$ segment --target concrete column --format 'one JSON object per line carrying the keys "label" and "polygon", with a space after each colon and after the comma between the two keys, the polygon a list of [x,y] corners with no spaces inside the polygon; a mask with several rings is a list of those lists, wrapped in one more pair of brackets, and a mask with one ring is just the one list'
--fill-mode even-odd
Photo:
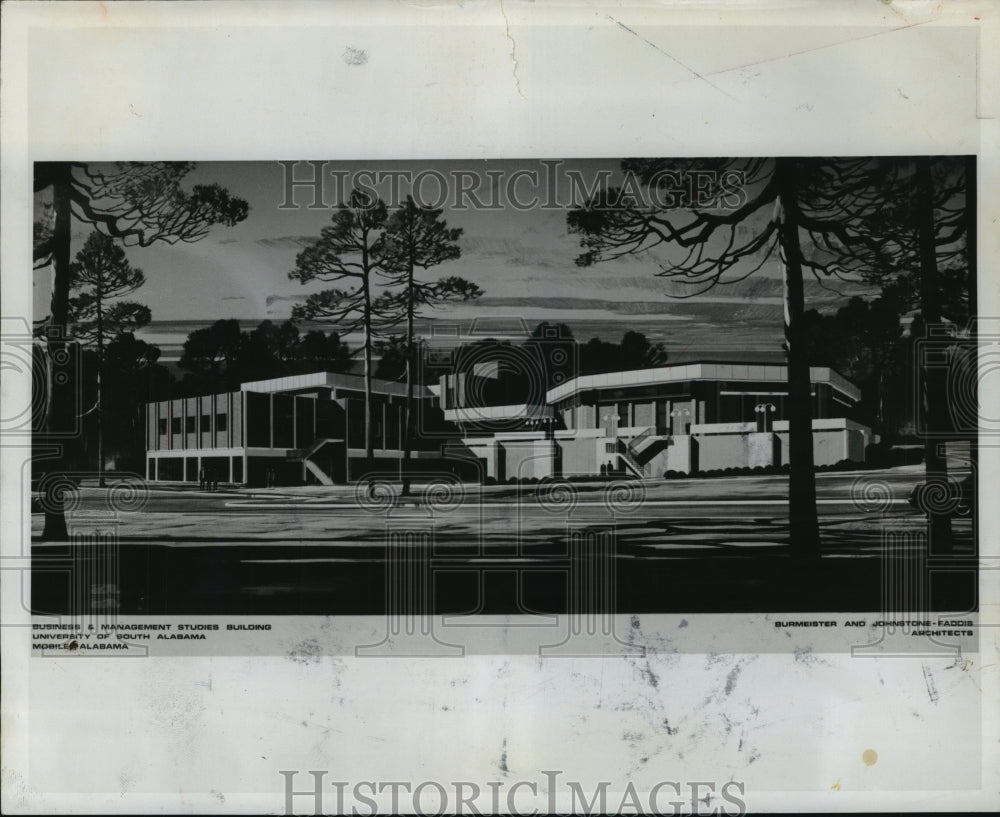
{"label": "concrete column", "polygon": [[382,402],[381,409],[381,415],[382,419],[381,424],[381,430],[382,448],[384,449],[388,448],[387,441],[387,410],[388,400]]}
{"label": "concrete column", "polygon": [[752,467],[770,467],[775,464],[777,440],[773,432],[752,432],[747,435],[747,466]]}
{"label": "concrete column", "polygon": [[667,470],[679,471],[685,473],[691,473],[693,468],[692,457],[692,439],[691,435],[684,434],[673,437],[672,445],[667,450]]}
{"label": "concrete column", "polygon": [[533,441],[530,455],[531,459],[531,472],[528,476],[540,479],[556,475],[557,444],[552,440],[544,439]]}

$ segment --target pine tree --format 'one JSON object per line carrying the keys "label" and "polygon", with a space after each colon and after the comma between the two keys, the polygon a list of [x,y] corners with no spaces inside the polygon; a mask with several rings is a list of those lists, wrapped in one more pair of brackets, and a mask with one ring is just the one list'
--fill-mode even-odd
{"label": "pine tree", "polygon": [[[411,457],[415,434],[414,411],[414,393],[417,359],[414,326],[415,319],[422,308],[436,308],[444,304],[479,298],[484,292],[476,285],[458,276],[443,277],[429,283],[417,277],[417,270],[425,271],[446,261],[458,259],[461,253],[458,241],[462,233],[461,228],[449,228],[441,217],[442,210],[418,206],[410,195],[390,217],[386,225],[386,253],[383,276],[387,284],[398,288],[387,306],[393,324],[405,322],[406,368],[406,395],[403,443],[403,460],[408,464]],[[405,496],[410,490],[410,481],[405,466],[402,492]]]}
{"label": "pine tree", "polygon": [[76,294],[69,302],[72,335],[85,343],[93,344],[97,354],[97,400],[96,405],[98,478],[100,487],[105,486],[103,422],[104,412],[102,382],[104,378],[105,344],[122,333],[131,332],[148,324],[151,318],[150,308],[140,303],[117,300],[140,288],[145,282],[144,273],[139,269],[132,267],[123,249],[116,241],[100,232],[93,231],[70,267],[71,285]]}
{"label": "pine tree", "polygon": [[[814,260],[828,243],[840,247],[866,246],[862,225],[885,202],[885,174],[878,159],[757,159],[628,160],[622,168],[652,194],[647,199],[624,187],[598,192],[591,200],[568,214],[568,229],[580,235],[584,251],[576,260],[581,267],[658,248],[670,255],[653,274],[691,286],[685,298],[755,274],[776,255],[782,271],[784,298],[784,330],[788,377],[789,437],[789,513],[792,553],[809,561],[820,557],[820,545],[813,450],[811,391],[803,270],[808,270],[820,280],[836,271]],[[687,194],[679,200],[672,192],[679,182],[686,182]]]}
{"label": "pine tree", "polygon": [[[44,349],[47,377],[45,430],[38,438],[59,434],[73,425],[74,395],[78,387],[69,371],[64,379],[52,377],[53,361],[67,353],[70,310],[72,239],[73,222],[96,225],[105,233],[133,245],[148,246],[157,243],[195,242],[203,238],[214,224],[233,226],[248,217],[248,204],[218,185],[195,185],[188,191],[181,184],[195,166],[190,162],[117,163],[113,165],[96,165],[80,162],[37,162],[34,169],[34,190],[39,207],[50,212],[35,221],[33,256],[35,269],[51,266],[53,273],[50,313],[44,321]],[[41,538],[51,541],[68,539],[61,487],[47,489],[45,525]],[[74,464],[63,454],[55,470],[71,468]],[[57,487],[62,481],[54,478],[49,484]]]}
{"label": "pine tree", "polygon": [[370,462],[374,455],[372,428],[372,358],[376,334],[390,307],[390,299],[378,292],[375,274],[384,264],[386,252],[385,229],[388,213],[384,202],[359,189],[353,189],[347,202],[341,203],[333,214],[330,225],[322,229],[320,237],[296,256],[296,268],[288,273],[290,279],[306,284],[316,280],[331,283],[346,282],[348,288],[333,288],[309,295],[304,302],[293,307],[292,320],[316,320],[333,322],[344,332],[361,331],[364,339],[360,349],[364,362],[364,434],[366,457]]}

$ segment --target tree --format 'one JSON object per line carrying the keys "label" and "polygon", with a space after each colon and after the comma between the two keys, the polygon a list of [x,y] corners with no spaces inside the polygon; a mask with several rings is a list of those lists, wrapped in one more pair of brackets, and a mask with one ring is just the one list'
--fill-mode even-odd
{"label": "tree", "polygon": [[[813,248],[832,235],[846,245],[860,239],[852,231],[852,224],[879,207],[880,180],[877,161],[861,159],[831,160],[781,158],[740,160],[628,160],[622,167],[640,180],[650,194],[648,202],[625,187],[599,191],[591,200],[568,214],[568,229],[580,235],[583,251],[576,264],[584,266],[657,248],[668,254],[656,275],[694,286],[683,298],[750,276],[763,267],[777,251],[783,277],[785,350],[787,355],[789,423],[789,511],[792,553],[808,559],[819,558],[820,546],[814,470],[808,341],[805,331],[803,266],[820,276],[816,268],[807,265],[803,239]],[[681,201],[671,201],[667,194],[680,178],[691,183],[686,188],[692,192]]]}
{"label": "tree", "polygon": [[630,330],[623,335],[620,343],[607,342],[597,338],[593,338],[581,346],[579,352],[579,368],[581,374],[592,374],[650,368],[666,365],[668,356],[662,344],[650,342],[644,334]]}
{"label": "tree", "polygon": [[803,315],[810,364],[820,366],[828,366],[842,373],[861,388],[862,398],[857,410],[863,419],[883,436],[896,434],[907,411],[906,399],[910,394],[910,384],[904,381],[908,349],[903,337],[901,315],[905,308],[896,298],[884,295],[870,301],[856,295],[833,314],[821,314],[815,310],[809,310]]}
{"label": "tree", "polygon": [[[958,325],[975,314],[974,208],[971,204],[975,173],[974,162],[961,157],[922,157],[883,162],[884,194],[882,205],[859,223],[857,234],[836,237],[824,248],[830,257],[821,269],[857,271],[868,281],[880,284],[886,294],[919,311],[920,320],[910,324],[917,341],[928,331],[937,330],[944,320]],[[949,495],[947,459],[943,448],[952,428],[948,408],[947,370],[940,366],[924,366],[918,375],[920,409],[925,423],[924,452],[927,491],[932,495]],[[949,550],[953,542],[949,513],[928,513],[931,539],[939,549]],[[952,366],[975,366],[974,360],[952,360]]]}
{"label": "tree", "polygon": [[183,345],[183,350],[178,366],[189,371],[183,382],[186,393],[229,391],[238,388],[240,383],[237,365],[247,341],[245,333],[241,332],[239,321],[235,319],[217,321],[210,326],[191,332]]}
{"label": "tree", "polygon": [[401,379],[406,376],[408,370],[409,356],[409,344],[405,335],[394,335],[378,341],[375,346],[375,350],[379,357],[374,376],[379,379],[395,381]]}
{"label": "tree", "polygon": [[352,366],[351,352],[348,346],[342,342],[338,333],[334,332],[325,333],[319,330],[312,330],[301,336],[298,346],[298,360],[297,367],[300,373],[307,373],[319,370],[333,372],[349,372]]}
{"label": "tree", "polygon": [[240,383],[289,375],[297,371],[300,352],[300,341],[299,330],[292,321],[285,321],[277,325],[269,320],[264,320],[249,332],[242,333],[242,341],[239,345],[237,356],[233,364],[234,376]]}
{"label": "tree", "polygon": [[103,402],[105,414],[105,450],[119,462],[124,458],[136,470],[143,470],[145,443],[145,403],[168,399],[173,379],[168,369],[158,363],[161,351],[158,347],[138,339],[130,332],[121,332],[106,345],[104,355],[104,376],[102,380],[102,391],[106,398]]}
{"label": "tree", "polygon": [[237,319],[218,320],[211,325],[191,332],[185,342],[178,366],[187,370],[181,390],[188,395],[237,389],[244,382],[319,371],[349,371],[352,365],[350,349],[342,342],[337,334],[312,330],[301,336],[295,324],[289,320],[277,325],[266,319],[249,331],[242,331]]}
{"label": "tree", "polygon": [[148,324],[151,318],[148,306],[133,302],[116,300],[135,291],[145,283],[145,277],[141,270],[131,266],[122,247],[107,235],[94,231],[90,235],[71,266],[72,289],[79,293],[70,300],[71,330],[74,337],[95,346],[97,356],[96,373],[97,464],[99,485],[105,487],[104,469],[102,380],[104,376],[104,352],[106,339],[113,338],[124,332],[131,332]]}
{"label": "tree", "polygon": [[[527,339],[522,343],[521,348],[526,354],[528,365],[532,366],[539,377],[535,382],[545,391],[577,375],[578,371],[577,354],[578,345],[569,326],[564,323],[555,323],[544,321],[536,325]],[[529,399],[544,401],[545,393],[532,395]]]}
{"label": "tree", "polygon": [[363,332],[363,343],[360,350],[364,361],[364,433],[366,457],[370,461],[374,456],[371,416],[372,412],[372,358],[376,332],[392,307],[388,296],[376,294],[374,273],[384,266],[386,254],[385,227],[388,214],[384,202],[357,188],[351,192],[348,200],[337,207],[330,226],[324,227],[319,238],[296,255],[296,268],[288,273],[289,278],[306,284],[316,280],[330,283],[347,282],[349,289],[331,288],[308,296],[304,303],[293,307],[292,320],[319,320],[335,322],[342,330]]}
{"label": "tree", "polygon": [[[942,322],[942,291],[939,273],[939,256],[942,252],[961,253],[961,248],[955,248],[965,233],[967,209],[964,200],[957,206],[957,212],[952,219],[935,219],[935,203],[943,205],[940,198],[936,198],[930,160],[926,156],[914,160],[915,191],[913,220],[919,269],[920,312],[925,325],[936,326]],[[947,383],[939,367],[926,367],[921,378],[920,400],[925,414],[928,433],[925,438],[926,491],[948,490],[948,468],[944,445],[947,434],[941,436],[947,425]],[[950,550],[953,543],[950,514],[930,512],[929,517],[931,543],[939,550]]]}
{"label": "tree", "polygon": [[[247,218],[248,204],[218,185],[194,185],[189,192],[181,184],[195,165],[175,162],[125,163],[104,166],[78,162],[37,162],[34,169],[34,191],[37,197],[49,197],[40,206],[52,212],[34,232],[34,268],[52,265],[53,281],[49,313],[44,328],[48,386],[46,396],[46,433],[56,434],[72,425],[75,384],[71,376],[63,379],[52,377],[53,360],[65,353],[70,312],[72,221],[93,225],[108,235],[133,245],[148,246],[156,242],[174,243],[200,241],[215,224],[231,226]],[[45,503],[47,511],[43,538],[51,540],[68,539],[61,497],[55,488]],[[60,467],[71,466],[64,453]]]}
{"label": "tree", "polygon": [[[454,276],[440,278],[433,282],[423,282],[415,273],[461,257],[461,251],[457,242],[463,231],[458,228],[448,228],[440,209],[419,207],[408,194],[404,203],[390,216],[386,225],[386,255],[383,276],[389,286],[399,287],[392,303],[401,322],[405,321],[406,365],[406,391],[403,459],[407,465],[411,457],[414,432],[414,395],[416,356],[414,333],[414,320],[418,311],[425,307],[435,308],[446,303],[476,299],[484,293],[478,286],[462,278]],[[409,494],[410,481],[408,477],[403,479],[402,494]]]}
{"label": "tree", "polygon": [[652,344],[644,334],[633,331],[628,331],[623,335],[620,345],[625,364],[630,368],[650,368],[663,365],[668,358],[662,344]]}

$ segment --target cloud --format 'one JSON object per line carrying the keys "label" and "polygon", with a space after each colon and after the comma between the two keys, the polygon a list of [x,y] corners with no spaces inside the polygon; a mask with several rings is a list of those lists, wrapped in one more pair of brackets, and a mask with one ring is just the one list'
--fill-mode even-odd
{"label": "cloud", "polygon": [[266,307],[271,307],[274,303],[283,301],[300,302],[305,300],[306,295],[296,295],[286,296],[273,294],[267,296],[265,300]]}
{"label": "cloud", "polygon": [[675,314],[685,307],[675,302],[625,301],[610,301],[594,298],[554,297],[499,297],[493,298],[486,296],[475,302],[475,306],[485,309],[516,307],[544,308],[552,310],[554,317],[560,312],[570,310],[600,310],[615,314],[626,315],[656,315],[659,319],[676,320],[690,320],[690,317]]}
{"label": "cloud", "polygon": [[316,241],[317,236],[303,236],[286,236],[262,237],[255,240],[254,243],[260,246],[270,248],[303,248]]}

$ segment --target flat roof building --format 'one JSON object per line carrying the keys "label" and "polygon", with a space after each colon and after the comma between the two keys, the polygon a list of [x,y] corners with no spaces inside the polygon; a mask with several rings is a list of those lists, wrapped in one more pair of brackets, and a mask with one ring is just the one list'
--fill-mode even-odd
{"label": "flat roof building", "polygon": [[[543,404],[475,405],[474,397],[489,390],[476,380],[485,376],[478,373],[457,373],[443,377],[439,391],[444,417],[462,429],[464,444],[486,463],[488,475],[500,481],[548,476],[624,473],[643,478],[661,476],[668,471],[687,473],[745,467],[776,467],[788,462],[787,369],[784,365],[711,361],[572,377],[546,390]],[[813,366],[810,370],[815,464],[821,465],[864,460],[864,452],[871,439],[870,429],[854,420],[854,409],[861,397],[860,389],[833,369]]]}
{"label": "flat roof building", "polygon": [[[351,461],[365,458],[364,377],[348,374],[320,372],[247,382],[237,391],[168,400],[147,404],[147,478],[151,480],[199,482],[212,481],[254,485],[293,484],[310,481],[326,484],[349,481]],[[372,438],[375,458],[385,460],[401,458],[406,387],[402,383],[372,378]],[[424,387],[415,389],[415,399],[426,404],[425,413],[437,399]]]}
{"label": "flat roof building", "polygon": [[[662,477],[666,472],[694,473],[732,468],[777,467],[788,462],[787,369],[782,365],[712,361],[571,377],[546,387],[528,389],[502,380],[502,367],[485,365],[442,375],[437,385],[416,387],[413,452],[422,474],[438,469],[500,481],[549,477],[623,474],[641,478]],[[371,420],[373,461],[366,458],[364,379],[357,375],[320,372],[243,383],[238,391],[169,400],[147,405],[147,476],[150,480],[199,482],[212,481],[254,485],[349,482],[377,469],[388,470],[403,457],[406,384],[373,378]],[[863,462],[872,432],[853,415],[861,394],[857,386],[829,367],[810,368],[815,463]]]}

